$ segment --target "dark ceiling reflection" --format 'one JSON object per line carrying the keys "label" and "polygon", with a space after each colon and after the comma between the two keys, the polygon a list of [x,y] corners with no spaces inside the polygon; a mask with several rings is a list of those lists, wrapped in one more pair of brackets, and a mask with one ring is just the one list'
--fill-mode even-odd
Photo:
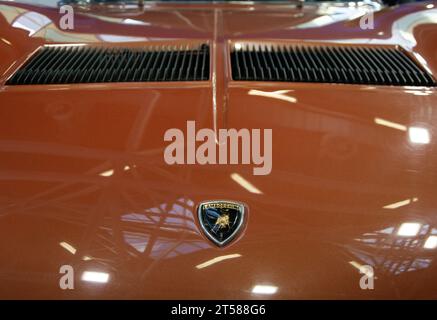
{"label": "dark ceiling reflection", "polygon": [[369,265],[375,268],[377,276],[387,274],[400,275],[407,272],[412,272],[430,267],[435,256],[437,245],[437,229],[428,224],[423,224],[416,222],[405,222],[396,226],[392,226],[372,232],[366,233],[355,239],[356,244],[349,248],[350,252],[361,262],[356,265]]}
{"label": "dark ceiling reflection", "polygon": [[184,231],[189,233],[198,234],[197,228],[194,222],[194,202],[189,199],[180,198],[174,204],[162,204],[154,208],[147,209],[140,213],[126,213],[121,216],[121,221],[123,221],[123,236],[125,241],[132,247],[139,252],[144,253],[146,250],[150,252],[149,256],[153,259],[161,258],[162,259],[175,257],[182,254],[186,254],[211,247],[206,242],[193,240],[184,242],[177,244],[174,239],[170,239],[165,237],[158,237],[151,242],[153,237],[147,232],[141,232],[141,230],[147,231],[150,227],[153,228],[160,225],[160,229],[170,232],[177,232]]}

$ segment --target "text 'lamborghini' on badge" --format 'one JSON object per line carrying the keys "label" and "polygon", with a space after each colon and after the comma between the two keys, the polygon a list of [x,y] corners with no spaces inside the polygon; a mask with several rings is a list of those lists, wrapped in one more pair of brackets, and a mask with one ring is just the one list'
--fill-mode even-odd
{"label": "text 'lamborghini' on badge", "polygon": [[216,201],[208,201],[200,203],[198,210],[198,216],[201,227],[209,239],[219,246],[223,246],[235,238],[243,225],[245,217],[245,206],[241,203],[230,201],[218,200]]}

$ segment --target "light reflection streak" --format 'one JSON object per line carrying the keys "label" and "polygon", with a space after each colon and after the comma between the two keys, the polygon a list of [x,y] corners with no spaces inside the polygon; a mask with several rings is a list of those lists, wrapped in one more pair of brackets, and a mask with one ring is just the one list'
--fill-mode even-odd
{"label": "light reflection streak", "polygon": [[202,269],[217,263],[222,261],[236,258],[241,257],[241,254],[231,254],[229,255],[219,256],[200,264],[195,267],[198,269]]}
{"label": "light reflection streak", "polygon": [[66,242],[61,242],[59,243],[61,247],[62,247],[69,252],[74,255],[76,252],[76,248],[75,248],[70,244]]}
{"label": "light reflection streak", "polygon": [[233,180],[237,183],[242,187],[248,191],[255,194],[262,194],[264,193],[257,188],[255,186],[240,175],[236,173],[232,173],[231,176],[232,180]]}
{"label": "light reflection streak", "polygon": [[418,201],[418,198],[416,197],[413,198],[404,200],[389,204],[384,206],[383,208],[386,209],[396,209],[400,207],[405,206]]}
{"label": "light reflection streak", "polygon": [[251,89],[248,93],[250,95],[260,96],[264,97],[277,99],[285,101],[292,103],[296,103],[297,102],[297,98],[285,95],[293,90],[279,90],[271,92]]}

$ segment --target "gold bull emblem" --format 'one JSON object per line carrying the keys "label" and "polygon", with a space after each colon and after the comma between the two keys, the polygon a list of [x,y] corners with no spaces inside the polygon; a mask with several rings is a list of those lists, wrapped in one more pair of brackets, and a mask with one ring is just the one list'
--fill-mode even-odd
{"label": "gold bull emblem", "polygon": [[228,213],[223,215],[219,216],[214,224],[219,226],[219,229],[222,229],[228,227],[229,229],[230,221]]}

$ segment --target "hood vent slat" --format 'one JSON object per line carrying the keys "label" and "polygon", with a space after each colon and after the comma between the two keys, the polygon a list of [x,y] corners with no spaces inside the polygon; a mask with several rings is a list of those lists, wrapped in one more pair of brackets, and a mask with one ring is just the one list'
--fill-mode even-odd
{"label": "hood vent slat", "polygon": [[436,84],[433,78],[402,51],[394,48],[323,46],[275,46],[243,45],[231,51],[232,80],[243,81],[271,81],[294,82],[334,83],[353,84],[410,86],[435,86]]}
{"label": "hood vent slat", "polygon": [[37,51],[5,84],[10,85],[55,84],[94,83],[123,82],[202,81],[209,80],[209,66],[210,62],[208,45],[204,44],[194,49],[189,49],[185,46],[177,47],[170,47],[166,46],[143,48],[112,48],[77,46],[52,46],[44,47]]}

